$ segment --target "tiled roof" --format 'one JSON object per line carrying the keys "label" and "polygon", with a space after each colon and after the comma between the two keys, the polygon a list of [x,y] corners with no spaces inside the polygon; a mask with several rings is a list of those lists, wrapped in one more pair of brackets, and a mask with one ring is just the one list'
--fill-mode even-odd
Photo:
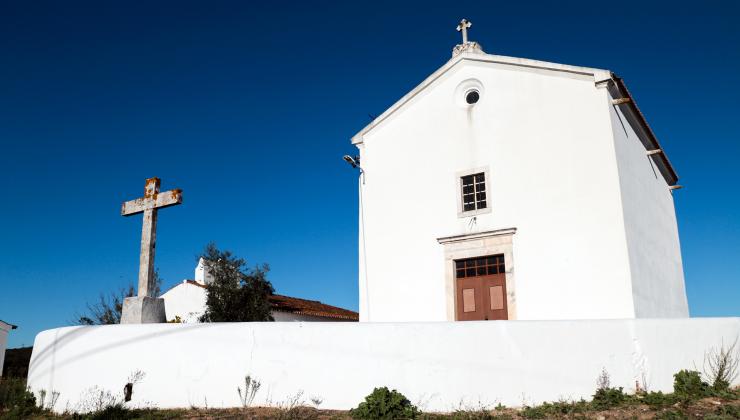
{"label": "tiled roof", "polygon": [[280,295],[271,295],[269,299],[274,311],[287,312],[295,314],[321,317],[359,321],[358,313],[345,309],[325,304],[318,301],[314,301]]}
{"label": "tiled roof", "polygon": [[[274,311],[284,312],[302,315],[358,321],[359,317],[358,313],[353,311],[325,304],[321,302],[274,294],[268,298]],[[204,288],[205,286],[193,280],[186,280],[185,283]]]}

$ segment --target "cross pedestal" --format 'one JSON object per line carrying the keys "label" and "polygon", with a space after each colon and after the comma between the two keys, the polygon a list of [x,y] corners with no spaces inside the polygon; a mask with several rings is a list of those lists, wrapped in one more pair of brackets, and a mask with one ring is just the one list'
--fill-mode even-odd
{"label": "cross pedestal", "polygon": [[143,221],[138,282],[138,296],[126,298],[123,303],[121,324],[140,323],[159,323],[166,322],[164,299],[152,295],[153,287],[157,213],[157,209],[182,204],[182,191],[177,189],[160,193],[160,180],[156,178],[151,178],[146,180],[144,197],[122,203],[121,214],[125,216],[129,216],[143,212]]}
{"label": "cross pedestal", "polygon": [[135,296],[124,299],[120,324],[164,323],[167,322],[164,299],[159,297]]}

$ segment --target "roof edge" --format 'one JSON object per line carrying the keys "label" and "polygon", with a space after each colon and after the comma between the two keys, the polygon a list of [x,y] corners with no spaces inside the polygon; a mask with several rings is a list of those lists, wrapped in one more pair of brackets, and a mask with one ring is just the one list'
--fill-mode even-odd
{"label": "roof edge", "polygon": [[16,325],[6,322],[2,320],[0,320],[0,323],[7,325],[11,328],[9,329],[12,330],[19,328]]}
{"label": "roof edge", "polygon": [[654,152],[649,155],[657,165],[660,172],[669,186],[673,186],[677,184],[679,178],[676,171],[671,163],[652,129],[627,88],[622,78],[611,72],[609,79],[600,82],[608,82],[607,89],[615,100],[624,100],[612,105],[619,108],[632,126],[641,141],[648,152]]}
{"label": "roof edge", "polygon": [[351,143],[357,145],[364,142],[364,135],[382,123],[404,105],[415,97],[460,62],[465,61],[481,62],[554,71],[585,75],[591,75],[600,80],[612,73],[608,70],[569,65],[530,59],[473,52],[462,52],[449,60],[409,92],[393,104],[380,115],[362,129],[351,138]]}

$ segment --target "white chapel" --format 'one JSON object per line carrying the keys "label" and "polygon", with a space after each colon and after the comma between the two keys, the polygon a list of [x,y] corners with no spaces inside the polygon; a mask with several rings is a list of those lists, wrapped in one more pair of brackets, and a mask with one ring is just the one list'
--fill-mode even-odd
{"label": "white chapel", "polygon": [[487,54],[478,43],[466,40],[470,22],[463,20],[457,30],[463,31],[463,43],[453,49],[452,58],[353,137],[360,154],[349,162],[360,166],[359,261],[360,321],[541,320],[688,317],[688,309],[673,196],[678,177],[666,154],[621,78],[606,70]]}

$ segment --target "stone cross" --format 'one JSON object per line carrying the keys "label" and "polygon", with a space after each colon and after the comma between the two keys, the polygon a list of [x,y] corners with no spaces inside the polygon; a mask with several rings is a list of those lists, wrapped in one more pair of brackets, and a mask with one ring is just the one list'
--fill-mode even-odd
{"label": "stone cross", "polygon": [[122,203],[121,215],[126,217],[143,212],[143,221],[138,282],[138,297],[149,297],[153,290],[153,282],[156,233],[157,209],[182,204],[182,190],[176,189],[160,193],[160,179],[155,177],[146,180],[144,197]]}
{"label": "stone cross", "polygon": [[468,43],[468,40],[467,29],[471,27],[473,23],[465,19],[462,19],[458,25],[456,29],[458,32],[462,32],[463,45]]}

